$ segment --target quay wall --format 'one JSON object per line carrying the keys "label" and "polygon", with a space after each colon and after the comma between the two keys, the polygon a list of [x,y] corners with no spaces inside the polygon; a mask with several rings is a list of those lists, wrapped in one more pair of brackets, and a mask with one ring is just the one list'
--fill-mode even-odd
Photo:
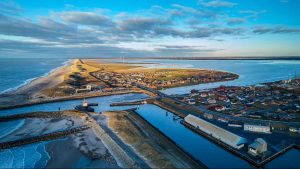
{"label": "quay wall", "polygon": [[253,166],[257,168],[263,167],[266,164],[270,162],[275,159],[281,155],[294,148],[299,149],[300,149],[300,146],[295,144],[293,144],[272,155],[263,160],[259,162],[256,161],[252,159],[248,156],[231,147],[227,145],[221,141],[202,131],[196,128],[183,120],[182,119],[181,124],[182,124],[193,131],[194,132],[202,136],[203,136],[214,143],[228,151],[238,157],[243,159]]}
{"label": "quay wall", "polygon": [[193,157],[190,153],[187,152],[183,149],[182,149],[180,145],[179,145],[175,142],[168,136],[162,132],[156,127],[149,122],[148,120],[143,117],[138,113],[137,114],[136,110],[126,110],[130,113],[134,113],[135,114],[150,125],[152,127],[165,137],[172,143],[176,146],[186,154],[192,159],[198,163],[202,169],[208,169],[208,167],[203,163],[197,159]]}
{"label": "quay wall", "polygon": [[99,124],[98,126],[96,122],[95,124],[92,129],[93,129],[95,133],[100,136],[101,140],[105,146],[117,161],[118,165],[124,168],[140,168],[139,164],[127,154],[125,150],[113,139],[111,137]]}

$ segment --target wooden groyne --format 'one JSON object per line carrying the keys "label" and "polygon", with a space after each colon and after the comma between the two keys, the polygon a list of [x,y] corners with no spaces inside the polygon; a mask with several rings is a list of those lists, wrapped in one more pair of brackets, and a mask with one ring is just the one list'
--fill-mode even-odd
{"label": "wooden groyne", "polygon": [[257,168],[263,167],[264,165],[273,160],[279,156],[294,148],[299,149],[300,149],[300,146],[295,144],[293,144],[272,155],[265,159],[259,162],[258,162],[246,155],[231,147],[217,139],[206,133],[200,130],[189,124],[183,120],[180,123],[182,124],[193,131],[194,132],[204,137],[221,147],[240,158],[244,159],[246,161],[253,166]]}
{"label": "wooden groyne", "polygon": [[74,128],[68,130],[60,131],[51,133],[38,136],[36,136],[28,138],[18,140],[14,141],[4,142],[5,143],[0,143],[0,150],[2,149],[6,149],[19,146],[30,144],[37,142],[44,141],[52,140],[67,136],[78,132],[86,130],[90,128],[89,126],[82,126]]}

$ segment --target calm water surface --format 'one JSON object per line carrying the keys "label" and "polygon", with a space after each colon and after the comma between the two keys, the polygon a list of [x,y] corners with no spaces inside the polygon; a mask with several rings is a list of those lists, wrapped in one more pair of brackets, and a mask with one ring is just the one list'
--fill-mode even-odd
{"label": "calm water surface", "polygon": [[147,105],[140,106],[137,112],[144,118],[146,119],[153,125],[170,138],[175,142],[182,148],[187,152],[206,165],[210,168],[250,168],[249,164],[239,158],[228,152],[216,145],[204,138],[193,132],[189,129],[180,124],[180,120],[174,121],[171,112],[166,117],[166,110],[151,104],[145,104]]}

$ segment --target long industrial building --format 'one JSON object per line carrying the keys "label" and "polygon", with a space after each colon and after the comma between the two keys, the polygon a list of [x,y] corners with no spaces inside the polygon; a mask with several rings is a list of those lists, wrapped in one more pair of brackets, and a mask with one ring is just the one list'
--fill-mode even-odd
{"label": "long industrial building", "polygon": [[190,114],[184,118],[184,121],[187,123],[211,136],[218,140],[219,140],[228,145],[232,147],[237,149],[241,149],[247,141],[246,139],[228,131],[215,125],[204,120],[200,118]]}

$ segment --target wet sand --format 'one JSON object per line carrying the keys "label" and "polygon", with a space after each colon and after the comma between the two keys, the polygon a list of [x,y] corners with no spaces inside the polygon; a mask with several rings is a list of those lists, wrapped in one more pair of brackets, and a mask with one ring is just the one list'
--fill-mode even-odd
{"label": "wet sand", "polygon": [[46,146],[46,150],[50,156],[50,159],[47,164],[45,168],[74,168],[75,165],[79,160],[82,156],[82,155],[78,149],[74,146],[73,147],[73,142],[71,138],[69,136],[68,138],[62,139],[48,143]]}

